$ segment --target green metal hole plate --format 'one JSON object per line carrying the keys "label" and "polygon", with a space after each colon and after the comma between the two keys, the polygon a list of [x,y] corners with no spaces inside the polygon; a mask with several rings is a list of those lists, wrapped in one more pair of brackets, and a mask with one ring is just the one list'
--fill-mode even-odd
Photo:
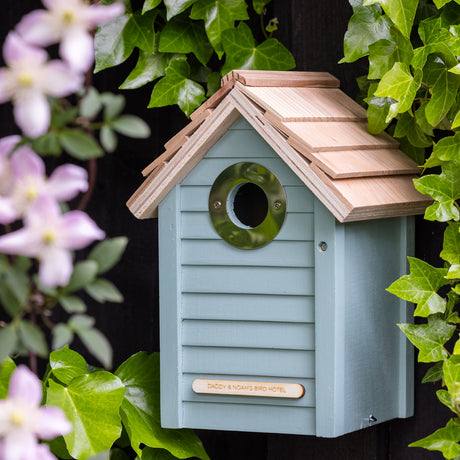
{"label": "green metal hole plate", "polygon": [[[226,242],[240,249],[255,249],[265,245],[274,239],[281,229],[286,215],[286,195],[283,187],[275,175],[262,165],[250,162],[240,162],[225,169],[216,179],[211,189],[209,197],[209,211],[212,223],[217,232]],[[267,216],[257,227],[247,227],[236,218],[232,209],[228,209],[232,204],[233,190],[246,183],[251,183],[260,187],[266,195],[268,206]]]}

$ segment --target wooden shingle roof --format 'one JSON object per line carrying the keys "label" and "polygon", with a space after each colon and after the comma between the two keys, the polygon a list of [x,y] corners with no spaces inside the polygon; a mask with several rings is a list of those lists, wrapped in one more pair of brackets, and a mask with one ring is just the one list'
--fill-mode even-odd
{"label": "wooden shingle roof", "polygon": [[143,170],[144,182],[126,204],[137,218],[155,217],[158,205],[174,186],[182,181],[239,116],[243,116],[339,221],[343,222],[404,215],[422,214],[432,200],[416,191],[412,182],[419,170],[418,165],[399,150],[397,141],[387,134],[372,135],[367,132],[366,111],[339,89],[339,81],[328,73],[316,72],[296,72],[248,71],[231,71],[222,80],[222,87],[191,115],[190,123],[165,144],[165,151]]}

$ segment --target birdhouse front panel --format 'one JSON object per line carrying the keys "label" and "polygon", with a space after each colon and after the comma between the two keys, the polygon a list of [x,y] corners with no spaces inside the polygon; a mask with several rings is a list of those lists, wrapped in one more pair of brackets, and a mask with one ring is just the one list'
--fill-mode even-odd
{"label": "birdhouse front panel", "polygon": [[[178,326],[176,351],[169,353],[170,336],[166,332],[162,346],[162,376],[169,375],[162,387],[163,410],[162,421],[165,426],[182,426],[218,429],[314,434],[315,430],[314,230],[313,195],[245,120],[239,119],[188,176],[160,206],[160,239],[170,238],[171,248],[160,247],[160,264],[162,268],[171,263],[171,250],[174,245],[176,266],[160,271],[162,324],[167,328],[170,321],[162,315],[175,315]],[[283,224],[271,242],[253,249],[234,246],[218,234],[212,223],[209,207],[226,205],[231,209],[232,203],[213,203],[209,198],[213,183],[220,174],[236,164],[257,165],[255,175],[245,178],[242,185],[255,184],[258,178],[257,168],[270,171],[281,183],[286,196],[286,215]],[[267,215],[265,197],[239,198],[255,207],[261,206]],[[289,388],[284,384],[293,384],[304,392],[300,398],[284,397]],[[194,392],[193,383],[204,380],[204,393]],[[240,227],[256,228],[255,223],[241,222]],[[173,414],[170,409],[173,402],[177,405]],[[249,188],[246,193],[254,195],[254,190]],[[277,208],[278,202],[268,204]],[[175,302],[168,300],[173,294]]]}

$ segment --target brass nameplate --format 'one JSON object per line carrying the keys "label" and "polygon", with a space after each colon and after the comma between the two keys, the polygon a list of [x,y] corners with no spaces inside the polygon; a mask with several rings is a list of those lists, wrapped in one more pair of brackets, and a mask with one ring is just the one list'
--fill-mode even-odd
{"label": "brass nameplate", "polygon": [[284,398],[291,398],[298,399],[304,396],[305,392],[305,388],[300,384],[247,381],[219,380],[203,379],[195,379],[192,384],[192,388],[195,393],[206,394],[236,395],[243,396],[271,397]]}

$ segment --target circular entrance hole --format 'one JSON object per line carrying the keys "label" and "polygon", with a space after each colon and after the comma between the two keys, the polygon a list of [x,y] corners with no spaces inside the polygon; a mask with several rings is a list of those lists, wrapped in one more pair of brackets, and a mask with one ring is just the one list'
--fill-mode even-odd
{"label": "circular entrance hole", "polygon": [[245,227],[254,228],[260,225],[266,217],[268,212],[268,201],[265,192],[256,184],[247,182],[235,188],[233,193],[230,194],[230,198],[232,202],[232,208],[234,216],[237,220],[236,224],[243,224]]}

